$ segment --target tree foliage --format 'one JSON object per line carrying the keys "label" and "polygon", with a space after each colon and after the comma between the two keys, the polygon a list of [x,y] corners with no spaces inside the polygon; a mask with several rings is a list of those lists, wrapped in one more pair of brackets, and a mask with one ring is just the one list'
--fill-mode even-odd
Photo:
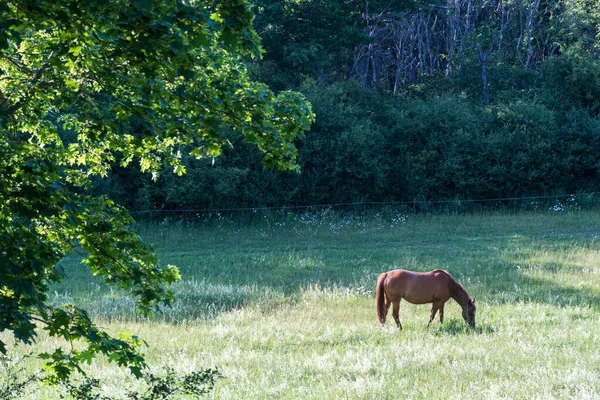
{"label": "tree foliage", "polygon": [[[89,194],[93,176],[106,176],[113,165],[127,166],[136,161],[141,171],[151,173],[155,179],[164,167],[179,175],[184,173],[183,157],[214,158],[230,143],[224,132],[232,130],[259,149],[264,166],[296,170],[294,138],[308,128],[313,119],[309,104],[298,93],[282,92],[275,96],[264,84],[249,81],[242,59],[261,56],[257,35],[252,27],[253,14],[245,0],[208,1],[199,3],[170,0],[52,1],[11,0],[0,3],[0,241],[0,331],[10,330],[20,342],[31,343],[38,328],[71,342],[81,340],[84,347],[45,354],[51,382],[64,378],[100,353],[139,376],[145,364],[139,353],[140,339],[130,335],[114,338],[96,328],[84,311],[71,305],[60,308],[47,306],[47,293],[50,285],[63,279],[60,260],[76,248],[85,253],[84,262],[93,273],[135,295],[140,312],[147,314],[156,306],[169,303],[173,296],[166,286],[180,278],[175,266],[161,266],[153,253],[132,230],[133,221],[126,210],[108,198]],[[6,349],[0,341],[0,353]]]}
{"label": "tree foliage", "polygon": [[481,99],[487,105],[494,102],[504,90],[530,90],[536,88],[542,79],[536,74],[547,59],[561,55],[599,57],[600,14],[597,0],[512,0],[508,1],[486,0],[430,1],[426,0],[366,1],[340,1],[322,2],[318,0],[257,2],[257,28],[263,37],[266,57],[252,66],[256,76],[282,89],[299,86],[306,76],[328,84],[349,78],[358,80],[362,87],[411,95],[416,87],[438,95],[449,90],[466,92],[475,100]]}
{"label": "tree foliage", "polygon": [[[165,374],[159,376],[153,373],[146,373],[143,378],[145,382],[145,390],[141,391],[137,391],[127,390],[127,394],[122,398],[129,400],[164,400],[183,395],[191,396],[191,398],[198,398],[211,392],[216,382],[222,376],[217,369],[206,369],[186,374],[178,374],[171,368],[166,368]],[[97,379],[89,379],[89,378],[78,384],[74,384],[70,382],[65,385],[68,393],[76,400],[114,400],[114,397],[104,396],[99,391],[101,388],[101,381]]]}
{"label": "tree foliage", "polygon": [[[257,28],[267,52],[263,61],[277,64],[278,74],[285,73],[287,84],[298,84],[304,76],[319,76],[325,79],[346,76],[348,66],[352,61],[354,47],[366,39],[360,25],[360,2],[355,1],[325,0],[316,0],[294,1],[283,0],[281,1],[257,1]],[[288,74],[292,69],[297,75]]]}
{"label": "tree foliage", "polygon": [[[401,202],[525,197],[597,191],[600,180],[600,120],[589,95],[599,89],[592,78],[595,69],[588,65],[585,91],[577,75],[584,72],[584,62],[567,57],[544,67],[555,70],[538,91],[506,91],[506,99],[487,107],[465,96],[446,93],[440,96],[392,96],[361,88],[357,82],[345,82],[329,85],[306,82],[300,89],[310,101],[318,117],[311,129],[298,143],[301,174],[284,174],[261,170],[258,154],[246,146],[242,152],[225,151],[223,156],[213,164],[201,160],[190,164],[188,174],[172,179],[159,178],[158,185],[145,184],[139,191],[124,182],[119,173],[110,178],[114,185],[105,189],[138,210],[191,209],[330,204],[357,202]],[[119,193],[109,188],[122,185],[132,190]],[[565,81],[574,83],[565,87]]]}

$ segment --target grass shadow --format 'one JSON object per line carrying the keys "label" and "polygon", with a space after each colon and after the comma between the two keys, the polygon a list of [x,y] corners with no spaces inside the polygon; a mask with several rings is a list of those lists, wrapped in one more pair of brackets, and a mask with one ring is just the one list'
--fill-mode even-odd
{"label": "grass shadow", "polygon": [[527,301],[531,301],[539,303],[563,306],[576,306],[589,307],[600,311],[600,290],[592,287],[583,287],[579,288],[568,285],[560,284],[549,279],[533,277],[521,275],[519,282],[526,287],[530,288],[533,294],[528,296]]}
{"label": "grass shadow", "polygon": [[[595,287],[585,280],[582,273],[578,273],[572,271],[583,271],[584,267],[574,264],[558,264],[550,261],[548,267],[543,263],[536,265],[534,270],[530,268],[523,268],[515,269],[515,263],[495,263],[499,271],[505,271],[494,278],[488,277],[482,281],[486,291],[487,299],[503,304],[521,302],[553,305],[562,307],[573,306],[589,307],[596,310],[600,310],[600,288]],[[583,278],[574,278],[579,276]]]}
{"label": "grass shadow", "polygon": [[462,320],[453,318],[446,321],[442,324],[437,324],[435,328],[430,327],[429,329],[434,336],[445,336],[468,335],[488,335],[496,333],[497,329],[489,324],[478,324],[474,327],[470,327]]}

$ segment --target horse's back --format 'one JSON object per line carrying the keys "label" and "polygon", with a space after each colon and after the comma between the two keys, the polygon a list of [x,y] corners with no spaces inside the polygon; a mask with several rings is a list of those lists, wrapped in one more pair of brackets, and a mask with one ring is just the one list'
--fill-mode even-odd
{"label": "horse's back", "polygon": [[415,304],[423,304],[435,301],[446,301],[450,296],[450,280],[452,279],[449,273],[443,270],[438,269],[428,272],[418,272],[399,269],[399,270],[388,271],[385,283],[385,292],[392,301],[403,299]]}

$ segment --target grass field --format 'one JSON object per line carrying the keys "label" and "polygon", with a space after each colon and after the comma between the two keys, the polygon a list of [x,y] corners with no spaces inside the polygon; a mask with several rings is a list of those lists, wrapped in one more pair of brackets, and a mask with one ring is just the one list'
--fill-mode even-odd
{"label": "grass field", "polygon": [[[223,376],[210,396],[219,399],[565,399],[600,399],[600,213],[589,211],[553,211],[515,214],[443,215],[404,215],[389,211],[359,217],[329,213],[252,215],[239,218],[199,216],[195,222],[168,221],[140,223],[140,234],[154,246],[162,262],[177,264],[184,279],[174,287],[178,298],[173,307],[147,321],[135,317],[131,300],[119,292],[109,290],[78,265],[76,256],[64,262],[68,280],[51,292],[53,303],[73,302],[87,308],[100,325],[114,334],[125,330],[144,337],[150,346],[145,350],[151,365],[170,365],[180,372],[217,365]],[[427,329],[430,306],[401,303],[402,332],[391,325],[381,328],[375,318],[374,287],[378,273],[397,268],[417,270],[447,269],[478,302],[477,328],[467,329],[460,315],[460,307],[451,300],[446,306],[444,325],[437,322]],[[99,360],[89,367],[89,373],[107,382],[106,392],[116,393],[137,384],[124,372]],[[23,398],[58,399],[58,392],[37,388]],[[52,345],[50,340],[40,335],[37,348]]]}

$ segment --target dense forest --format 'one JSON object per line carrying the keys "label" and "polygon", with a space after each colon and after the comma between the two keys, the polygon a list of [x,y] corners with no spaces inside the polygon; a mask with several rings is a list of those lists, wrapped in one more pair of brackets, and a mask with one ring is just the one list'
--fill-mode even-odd
{"label": "dense forest", "polygon": [[225,132],[231,144],[219,158],[186,159],[187,174],[177,177],[162,173],[156,182],[136,168],[115,168],[108,178],[96,180],[95,191],[104,193],[132,210],[188,209],[325,204],[347,202],[420,201],[554,195],[597,191],[600,181],[600,3],[596,0],[443,0],[433,2],[395,1],[291,0],[269,1],[256,0],[254,27],[262,40],[263,58],[246,60],[251,78],[268,84],[276,93],[292,90],[302,92],[311,103],[317,118],[310,131],[296,140],[300,173],[263,169],[260,151],[231,132]]}

